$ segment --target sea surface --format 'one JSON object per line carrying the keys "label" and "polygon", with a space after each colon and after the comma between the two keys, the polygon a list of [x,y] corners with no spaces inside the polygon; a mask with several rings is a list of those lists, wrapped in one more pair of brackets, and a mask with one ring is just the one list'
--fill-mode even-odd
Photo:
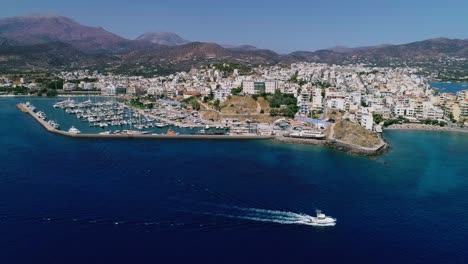
{"label": "sea surface", "polygon": [[443,82],[441,83],[437,82],[433,82],[435,83],[430,83],[430,86],[436,89],[441,92],[446,92],[455,94],[459,91],[464,90],[468,90],[468,84],[466,83],[459,83],[455,82],[451,83]]}
{"label": "sea surface", "polygon": [[[468,234],[468,134],[447,132],[386,131],[385,135],[392,147],[391,151],[378,158],[352,156],[322,147],[280,144],[267,141],[211,141],[117,140],[73,139],[49,133],[32,118],[16,109],[15,104],[25,99],[0,98],[0,263],[308,263],[466,263],[468,256],[467,238]],[[316,208],[337,219],[336,227],[314,227],[296,223],[300,213],[313,215]]]}

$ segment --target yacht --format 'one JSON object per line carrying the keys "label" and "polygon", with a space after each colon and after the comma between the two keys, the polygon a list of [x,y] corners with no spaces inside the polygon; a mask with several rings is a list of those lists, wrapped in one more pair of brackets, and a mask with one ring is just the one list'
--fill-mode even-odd
{"label": "yacht", "polygon": [[47,123],[52,127],[55,129],[59,130],[60,128],[59,124],[51,120],[50,119]]}
{"label": "yacht", "polygon": [[325,139],[326,135],[323,132],[319,131],[303,130],[304,131],[295,132],[290,134],[290,137],[296,138],[315,139]]}
{"label": "yacht", "polygon": [[38,117],[43,120],[46,120],[46,116],[44,112],[40,111],[37,113],[37,115]]}
{"label": "yacht", "polygon": [[305,221],[300,223],[302,223],[307,225],[320,226],[335,226],[336,224],[337,219],[327,216],[320,211],[322,210],[316,210],[316,217],[306,215],[302,215],[305,217]]}
{"label": "yacht", "polygon": [[75,102],[74,100],[70,100],[70,98],[67,99],[67,100],[60,102],[57,103],[52,106],[55,108],[61,108],[69,106],[74,104]]}
{"label": "yacht", "polygon": [[70,133],[75,134],[79,134],[82,132],[80,131],[73,126],[67,131]]}

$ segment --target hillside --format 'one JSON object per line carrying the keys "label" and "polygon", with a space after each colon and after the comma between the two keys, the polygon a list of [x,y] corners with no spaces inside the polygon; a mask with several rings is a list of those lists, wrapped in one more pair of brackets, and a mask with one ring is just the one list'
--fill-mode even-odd
{"label": "hillside", "polygon": [[[16,61],[11,59],[16,57],[27,58],[25,50],[20,47],[33,47],[37,56],[28,56],[32,61],[28,63],[22,63],[26,68],[29,63],[33,69],[36,65],[54,68],[57,60],[59,65],[87,66],[89,62],[105,64],[116,62],[122,63],[123,68],[131,68],[135,65],[142,64],[151,68],[161,68],[168,71],[179,70],[185,70],[202,65],[227,62],[248,65],[270,65],[279,63],[286,64],[297,62],[317,62],[335,64],[349,64],[353,63],[373,64],[377,66],[416,66],[437,71],[446,67],[446,57],[468,58],[468,40],[440,38],[420,41],[398,45],[383,45],[353,48],[341,47],[312,51],[296,51],[286,55],[282,55],[270,50],[260,49],[249,45],[237,46],[221,46],[215,43],[189,42],[174,33],[162,32],[145,33],[135,40],[126,39],[102,28],[83,25],[67,17],[42,15],[12,17],[0,19],[0,47],[7,47],[0,51],[0,56],[5,67],[10,61],[13,68],[17,65]],[[464,60],[451,61],[450,69],[460,75],[468,70],[468,61]],[[43,50],[41,55],[36,45],[59,43],[63,43],[77,50],[65,51],[65,46],[59,49]],[[68,53],[73,55],[68,59],[62,57]],[[36,61],[37,58],[47,58],[43,61]],[[114,56],[101,56],[105,54]],[[94,58],[88,55],[93,54]]]}
{"label": "hillside", "polygon": [[72,67],[85,66],[100,65],[104,63],[115,62],[119,61],[115,57],[104,55],[95,55],[87,54],[71,46],[71,45],[59,42],[54,42],[28,46],[20,46],[0,45],[0,56],[3,60],[0,60],[0,69],[8,71],[15,70],[44,70],[57,69],[65,67]]}
{"label": "hillside", "polygon": [[156,44],[170,46],[176,46],[186,44],[191,42],[181,37],[175,33],[169,32],[149,32],[137,37],[137,40],[146,41]]}
{"label": "hillside", "polygon": [[32,16],[23,16],[0,19],[0,37],[14,41],[20,45],[34,45],[55,42],[63,42],[71,45],[82,51],[96,53],[114,51],[118,50],[127,45],[129,41],[117,35],[107,31],[99,27],[84,26],[69,18],[60,16],[38,15]]}
{"label": "hillside", "polygon": [[214,43],[193,42],[186,44],[177,46],[169,47],[166,46],[149,50],[137,50],[123,55],[122,57],[126,63],[156,64],[165,65],[171,65],[180,69],[189,70],[193,66],[209,63],[230,62],[244,64],[274,64],[281,61],[280,55],[268,50],[257,50],[253,51],[235,50],[226,49],[219,45]]}

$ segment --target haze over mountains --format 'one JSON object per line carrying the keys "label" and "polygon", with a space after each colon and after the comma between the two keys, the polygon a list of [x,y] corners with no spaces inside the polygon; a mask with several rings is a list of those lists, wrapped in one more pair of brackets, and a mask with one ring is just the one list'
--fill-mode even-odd
{"label": "haze over mountains", "polygon": [[151,32],[143,34],[138,37],[137,36],[137,40],[141,40],[150,42],[156,44],[170,46],[176,46],[186,44],[191,42],[185,39],[184,39],[175,33],[169,32]]}
{"label": "haze over mountains", "polygon": [[137,63],[159,65],[189,67],[193,65],[211,61],[256,64],[288,63],[298,61],[337,63],[349,63],[366,61],[377,62],[400,60],[434,60],[446,57],[468,58],[468,40],[439,38],[398,45],[385,45],[353,48],[341,47],[315,51],[298,51],[287,54],[279,54],[270,50],[258,49],[251,45],[234,46],[226,45],[222,46],[214,43],[191,42],[174,33],[166,32],[154,32],[146,33],[133,40],[127,39],[101,28],[82,25],[72,19],[60,16],[40,15],[0,18],[0,64],[34,67],[76,67],[106,63]]}

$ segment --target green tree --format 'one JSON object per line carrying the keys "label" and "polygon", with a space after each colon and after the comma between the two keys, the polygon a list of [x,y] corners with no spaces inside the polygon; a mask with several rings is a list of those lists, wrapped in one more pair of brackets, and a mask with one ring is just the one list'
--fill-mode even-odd
{"label": "green tree", "polygon": [[380,124],[383,120],[382,115],[378,114],[374,114],[373,117],[374,121],[376,124]]}
{"label": "green tree", "polygon": [[196,110],[197,111],[201,110],[200,109],[200,105],[198,101],[192,101],[191,103],[192,109]]}
{"label": "green tree", "polygon": [[236,95],[238,95],[242,92],[243,88],[241,87],[237,87],[239,88],[234,88],[231,90],[231,94]]}
{"label": "green tree", "polygon": [[221,110],[220,106],[220,102],[218,99],[214,101],[214,104],[213,104],[216,110],[219,111]]}

